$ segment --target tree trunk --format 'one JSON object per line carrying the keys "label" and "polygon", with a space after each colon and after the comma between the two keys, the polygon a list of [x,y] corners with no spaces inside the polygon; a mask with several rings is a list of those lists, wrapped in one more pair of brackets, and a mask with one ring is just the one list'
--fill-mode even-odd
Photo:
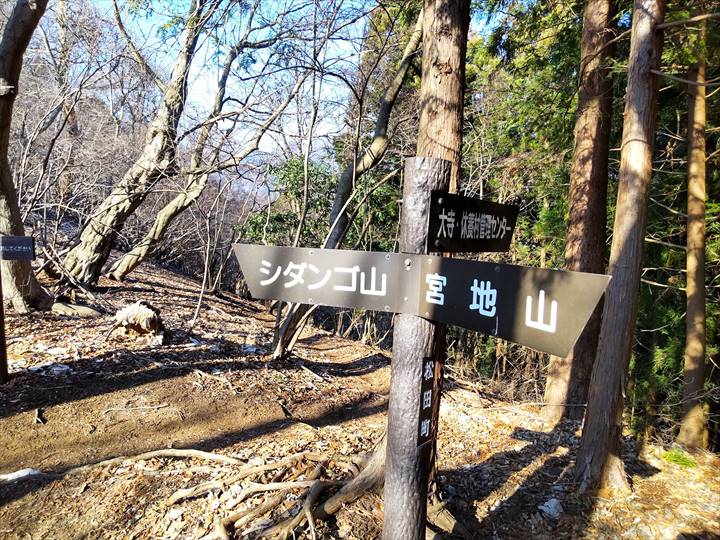
{"label": "tree trunk", "polygon": [[[391,374],[391,391],[388,418],[388,435],[384,500],[383,539],[422,538],[425,532],[427,482],[417,467],[428,470],[430,483],[434,483],[437,431],[446,347],[444,325],[408,315],[399,315],[396,320],[393,337],[393,370]],[[448,186],[451,192],[457,191],[460,172],[465,78],[465,60],[471,3],[467,0],[426,0],[424,4],[423,39],[423,65],[420,98],[421,113],[416,154],[421,157],[441,158],[451,165]],[[418,199],[429,205],[431,183],[421,184],[406,175],[400,234],[400,251],[420,252],[425,247],[427,218],[418,211]],[[430,356],[434,359],[433,389],[437,397],[433,404],[430,449],[416,449],[415,437],[407,441],[408,431],[417,430],[417,425],[407,426],[403,424],[418,416],[422,359]],[[419,513],[421,527],[406,531],[401,528],[407,521],[402,518],[412,512]],[[402,386],[392,379],[402,371],[412,386]]]}
{"label": "tree trunk", "polygon": [[686,261],[687,277],[686,291],[687,299],[686,324],[686,341],[684,355],[683,419],[677,441],[681,445],[693,449],[706,449],[708,440],[707,424],[703,408],[701,396],[704,387],[705,339],[705,228],[706,163],[705,140],[706,114],[705,64],[703,56],[690,71],[688,79],[698,85],[688,85],[689,103],[688,126],[688,180],[687,257]]}
{"label": "tree trunk", "polygon": [[[610,0],[588,0],[584,10],[581,51],[578,103],[578,115],[575,127],[575,144],[570,179],[569,202],[569,219],[566,239],[565,268],[572,271],[603,273],[605,264],[605,232],[607,204],[608,159],[612,108],[612,83],[609,77],[608,59],[613,56],[613,49],[608,44],[613,35],[614,2]],[[552,356],[549,363],[542,416],[553,424],[563,417],[577,420],[582,419],[592,367],[596,353],[602,308],[602,302],[597,307],[573,349],[565,358]]]}
{"label": "tree trunk", "polygon": [[[25,234],[17,196],[7,156],[8,150],[13,108],[17,94],[24,53],[35,29],[47,6],[47,0],[18,0],[5,26],[0,44],[0,234],[21,236]],[[25,312],[31,309],[50,309],[53,300],[42,288],[35,277],[29,260],[22,261],[2,261],[1,266],[3,285],[3,301],[10,301],[17,312]]]}
{"label": "tree trunk", "polygon": [[[395,319],[393,337],[393,353],[389,402],[384,495],[383,539],[390,540],[399,539],[418,540],[424,537],[427,505],[428,473],[431,466],[432,443],[418,447],[418,426],[421,401],[421,385],[424,360],[428,358],[444,359],[444,325],[414,315],[400,314]],[[400,228],[399,252],[416,254],[425,253],[431,190],[447,190],[451,171],[451,162],[434,158],[429,159],[418,157],[407,159]],[[434,395],[440,396],[436,389]],[[436,427],[431,431],[436,434]]]}
{"label": "tree trunk", "polygon": [[121,281],[149,256],[154,248],[163,238],[172,221],[191,205],[201,195],[207,183],[210,174],[191,174],[184,190],[174,198],[158,212],[152,225],[142,240],[133,247],[131,251],[126,253],[113,263],[107,274],[108,278]]}
{"label": "tree trunk", "polygon": [[[449,187],[449,192],[456,193],[458,189],[461,167],[463,115],[465,80],[466,50],[470,16],[470,0],[426,0],[424,4],[423,51],[422,79],[420,93],[421,111],[416,155],[420,156],[437,157],[452,163]],[[446,353],[445,338],[446,334],[444,325],[439,325],[436,331],[434,380],[433,384],[438,397],[442,388],[443,368]],[[433,433],[430,459],[430,483],[435,483],[436,433]],[[437,430],[440,402],[437,398],[433,411],[433,430]]]}
{"label": "tree trunk", "polygon": [[[125,254],[113,264],[108,273],[109,278],[121,281],[143,261],[162,238],[173,220],[192,204],[203,192],[209,178],[209,173],[190,172],[188,176],[188,180],[185,189],[159,211],[153,224],[143,239],[129,252]],[[218,81],[218,86],[213,107],[201,129],[191,157],[190,170],[198,169],[202,164],[203,152],[211,131],[215,124],[211,120],[217,117],[220,113],[224,104],[227,82],[232,66],[240,51],[239,47],[233,47],[229,52],[223,66],[223,70]],[[214,154],[217,158],[219,148]]]}
{"label": "tree trunk", "polygon": [[202,11],[207,0],[195,0],[187,19],[182,48],[175,61],[170,82],[165,87],[163,98],[158,110],[146,133],[145,144],[139,157],[125,174],[121,181],[115,185],[111,193],[92,215],[82,231],[79,243],[68,253],[63,262],[64,269],[80,283],[92,285],[96,283],[116,238],[126,220],[144,200],[154,185],[161,179],[174,175],[176,171],[175,158],[176,154],[175,141],[177,126],[184,109],[187,92],[187,77],[202,24]]}
{"label": "tree trunk", "polygon": [[457,192],[461,170],[462,137],[466,52],[470,4],[469,0],[425,0],[425,9],[422,76],[420,103],[421,111],[418,136],[417,156],[438,157],[452,162],[452,170],[449,192]]}
{"label": "tree trunk", "polygon": [[618,192],[609,267],[612,277],[606,293],[597,355],[591,378],[585,424],[577,460],[577,472],[581,492],[602,488],[626,490],[628,485],[620,455],[624,385],[634,338],[638,303],[643,241],[646,222],[649,186],[651,179],[657,96],[657,80],[650,70],[657,70],[662,48],[662,32],[656,30],[656,26],[663,22],[665,10],[664,0],[636,0],[633,17],[621,154]]}

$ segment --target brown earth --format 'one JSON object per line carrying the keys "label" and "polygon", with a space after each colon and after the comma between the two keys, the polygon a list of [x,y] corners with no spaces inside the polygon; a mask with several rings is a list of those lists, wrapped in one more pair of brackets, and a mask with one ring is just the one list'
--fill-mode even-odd
{"label": "brown earth", "polygon": [[[199,284],[187,278],[146,264],[124,284],[103,281],[96,299],[109,313],[94,319],[77,319],[50,313],[7,317],[10,366],[15,377],[0,392],[0,475],[31,468],[50,473],[0,484],[0,538],[200,538],[211,532],[215,519],[242,505],[258,505],[271,494],[259,493],[242,502],[238,496],[241,485],[222,483],[239,467],[195,458],[157,458],[121,461],[66,474],[69,469],[111,458],[165,448],[197,449],[238,458],[252,465],[276,461],[301,451],[326,456],[323,477],[341,479],[353,474],[340,466],[346,458],[370,452],[384,431],[389,378],[388,352],[336,337],[315,328],[307,329],[293,358],[273,362],[269,355],[273,319],[261,304],[243,301],[232,295],[205,297],[196,325],[189,329],[198,298]],[[633,495],[606,499],[576,497],[571,471],[580,427],[569,423],[551,430],[538,418],[536,406],[503,402],[477,385],[448,384],[441,409],[439,445],[440,492],[450,512],[459,520],[456,538],[720,538],[720,458],[709,453],[693,456],[695,467],[668,463],[662,447],[649,446],[642,459],[635,458],[632,440],[626,443],[627,464],[635,485]],[[377,538],[383,510],[380,495],[373,493],[344,508],[328,524],[316,524],[319,538]],[[110,334],[115,310],[142,299],[159,308],[171,338],[164,346],[153,344],[147,338]],[[219,488],[174,504],[168,500],[177,490],[217,479]],[[553,498],[563,507],[555,518],[537,508]],[[266,522],[256,522],[236,535],[245,539]],[[264,483],[283,478],[286,469],[263,477]],[[301,490],[287,496],[286,515],[294,503]],[[304,526],[298,537],[312,537]]]}

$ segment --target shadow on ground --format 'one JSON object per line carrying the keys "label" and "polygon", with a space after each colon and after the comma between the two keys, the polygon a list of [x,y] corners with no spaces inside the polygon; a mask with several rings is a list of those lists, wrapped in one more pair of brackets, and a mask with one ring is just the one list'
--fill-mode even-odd
{"label": "shadow on ground", "polygon": [[[531,443],[520,449],[497,452],[481,463],[456,469],[440,471],[440,487],[449,497],[447,508],[460,524],[453,532],[453,538],[477,539],[484,538],[523,539],[541,536],[563,539],[571,539],[583,537],[591,519],[596,500],[593,496],[578,497],[575,492],[577,485],[573,480],[573,466],[578,441],[573,435],[573,430],[560,424],[548,434],[515,427],[512,438]],[[659,471],[645,462],[633,459],[626,463],[627,472],[645,477],[654,475]],[[555,519],[537,508],[552,499],[560,500],[563,510]],[[513,476],[549,454],[553,454],[523,480],[515,481]],[[485,516],[478,521],[477,514]],[[507,524],[514,524],[511,530]],[[557,453],[558,448],[565,452]]]}

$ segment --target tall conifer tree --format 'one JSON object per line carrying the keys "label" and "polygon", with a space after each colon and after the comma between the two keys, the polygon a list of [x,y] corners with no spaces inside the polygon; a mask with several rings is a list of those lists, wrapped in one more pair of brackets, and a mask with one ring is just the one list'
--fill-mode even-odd
{"label": "tall conifer tree", "polygon": [[[566,238],[565,265],[567,270],[597,273],[603,273],[605,264],[605,232],[607,205],[608,160],[612,107],[612,85],[609,75],[608,61],[614,52],[611,44],[615,8],[613,0],[588,0],[584,8],[578,98],[578,114],[575,126],[575,143],[570,178],[569,205],[569,220]],[[548,420],[557,422],[562,416],[580,420],[584,412],[583,405],[587,398],[587,390],[597,347],[602,305],[599,304],[573,349],[565,358],[551,357],[548,371],[543,416]]]}
{"label": "tall conifer tree", "polygon": [[581,492],[598,488],[629,489],[620,454],[624,387],[635,335],[643,245],[647,214],[648,195],[652,172],[657,96],[657,81],[654,72],[658,69],[662,46],[662,33],[656,27],[663,22],[665,13],[665,0],[636,0],[634,5],[621,152],[620,173],[609,268],[612,279],[606,292],[598,350],[591,378],[585,424],[577,460],[577,471]]}

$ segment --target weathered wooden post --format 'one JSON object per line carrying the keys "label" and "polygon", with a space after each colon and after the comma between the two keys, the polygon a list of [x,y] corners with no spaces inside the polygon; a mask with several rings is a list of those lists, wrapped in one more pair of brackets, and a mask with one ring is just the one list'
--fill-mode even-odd
{"label": "weathered wooden post", "polygon": [[[410,314],[399,314],[395,319],[388,420],[386,466],[384,490],[384,514],[382,538],[386,540],[419,540],[425,537],[426,512],[431,438],[419,447],[421,429],[433,431],[431,426],[420,427],[421,397],[421,385],[424,360],[434,357],[433,345],[437,323]],[[400,229],[399,252],[411,254],[424,254],[426,247],[428,218],[430,210],[430,194],[432,190],[448,190],[452,163],[438,158],[414,157],[406,160]],[[433,391],[435,400],[438,393]]]}

